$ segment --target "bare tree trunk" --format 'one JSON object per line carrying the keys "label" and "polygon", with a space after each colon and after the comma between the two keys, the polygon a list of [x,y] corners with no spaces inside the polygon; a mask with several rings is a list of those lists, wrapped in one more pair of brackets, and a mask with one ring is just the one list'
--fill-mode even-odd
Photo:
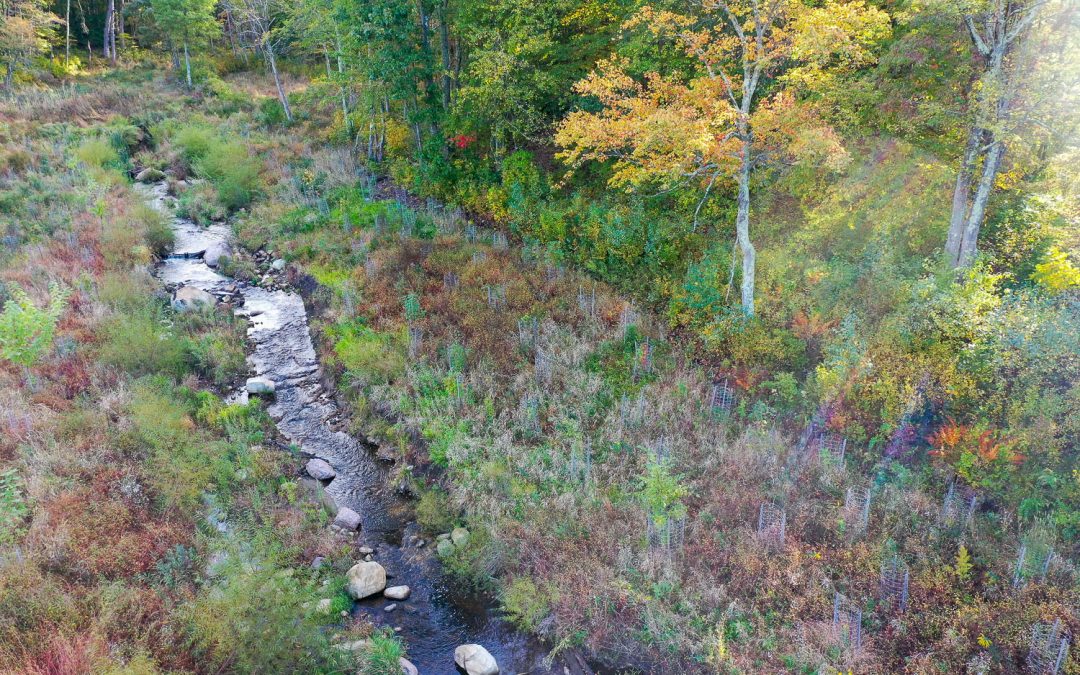
{"label": "bare tree trunk", "polygon": [[977,252],[977,242],[982,223],[985,217],[987,204],[992,191],[994,182],[1003,157],[1005,152],[1005,144],[999,140],[993,143],[986,156],[980,181],[972,203],[971,210],[966,223],[957,259],[957,267],[968,267],[973,262]]}
{"label": "bare tree trunk", "polygon": [[192,72],[189,52],[186,39],[183,44],[184,62],[185,62],[186,78],[187,87],[190,89],[193,87]]}
{"label": "bare tree trunk", "polygon": [[451,103],[452,84],[451,73],[450,47],[449,30],[449,0],[443,0],[440,6],[440,36],[442,56],[442,94],[444,110],[449,110]]}
{"label": "bare tree trunk", "polygon": [[105,58],[108,58],[115,63],[115,55],[112,49],[112,35],[114,28],[114,22],[115,0],[108,0],[104,22],[103,35],[103,54]]}
{"label": "bare tree trunk", "polygon": [[70,43],[71,32],[70,28],[71,12],[71,0],[66,0],[65,29],[65,67],[69,67],[70,57]]}
{"label": "bare tree trunk", "polygon": [[969,211],[971,192],[971,185],[976,161],[980,152],[985,134],[984,130],[976,125],[970,130],[968,142],[958,174],[953,196],[951,215],[945,250],[948,261],[953,267],[957,265],[966,222]]}
{"label": "bare tree trunk", "polygon": [[341,81],[340,89],[340,93],[343,116],[347,134],[352,134],[352,126],[349,111],[347,92],[344,75],[344,65],[340,35],[336,22],[335,23],[335,42],[337,69],[338,74]]}
{"label": "bare tree trunk", "polygon": [[[750,193],[749,185],[752,162],[752,138],[748,130],[743,137],[743,145],[739,175],[737,205],[736,233],[742,257],[741,302],[745,314],[750,317],[754,316],[755,310],[754,286],[755,282],[756,251],[749,237]],[[745,122],[740,125],[745,127]]]}
{"label": "bare tree trunk", "polygon": [[276,61],[272,44],[268,41],[264,43],[264,47],[271,70],[282,107],[287,121],[292,122],[293,118],[286,94],[276,65]]}

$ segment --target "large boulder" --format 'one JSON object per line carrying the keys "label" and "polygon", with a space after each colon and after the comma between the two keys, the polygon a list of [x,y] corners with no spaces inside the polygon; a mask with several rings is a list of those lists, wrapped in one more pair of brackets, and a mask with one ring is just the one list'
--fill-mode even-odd
{"label": "large boulder", "polygon": [[172,300],[172,305],[175,310],[183,312],[197,310],[203,307],[216,305],[216,297],[212,294],[206,291],[193,286],[184,286],[179,288],[174,292]]}
{"label": "large boulder", "polygon": [[276,385],[274,381],[266,377],[256,377],[248,378],[246,382],[246,390],[249,394],[258,395],[273,395],[276,389]]}
{"label": "large boulder", "polygon": [[455,664],[469,675],[498,675],[500,669],[494,657],[483,647],[477,644],[466,644],[456,647],[454,654]]}
{"label": "large boulder", "polygon": [[224,259],[232,258],[232,251],[228,244],[224,242],[215,242],[208,246],[203,255],[203,260],[205,264],[212,268],[218,268]]}
{"label": "large boulder", "polygon": [[336,476],[336,472],[329,463],[321,459],[313,458],[307,462],[305,469],[309,476],[318,480],[328,480],[332,479]]}
{"label": "large boulder", "polygon": [[362,522],[361,516],[353,510],[347,507],[342,507],[338,510],[333,523],[334,526],[348,530],[356,530],[360,529]]}
{"label": "large boulder", "polygon": [[142,183],[151,183],[158,182],[165,179],[166,175],[161,171],[155,168],[150,167],[142,169],[135,177],[135,180]]}
{"label": "large boulder", "polygon": [[382,592],[386,586],[386,571],[378,562],[360,562],[353,566],[347,573],[347,582],[346,591],[353,598],[359,600]]}

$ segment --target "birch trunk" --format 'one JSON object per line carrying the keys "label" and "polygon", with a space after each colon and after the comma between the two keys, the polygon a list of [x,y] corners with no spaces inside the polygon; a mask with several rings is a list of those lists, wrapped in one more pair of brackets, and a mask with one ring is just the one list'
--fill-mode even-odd
{"label": "birch trunk", "polygon": [[1001,162],[1005,152],[1005,144],[996,140],[988,151],[985,159],[981,178],[971,206],[957,258],[957,267],[966,267],[971,265],[977,253],[977,242],[980,230],[986,213],[986,209]]}
{"label": "birch trunk", "polygon": [[964,154],[954,190],[951,215],[945,250],[949,264],[955,267],[957,264],[970,204],[972,178],[975,166],[983,141],[985,134],[984,130],[977,126],[973,126],[970,132],[967,146]]}
{"label": "birch trunk", "polygon": [[187,43],[185,39],[183,46],[184,60],[185,64],[187,86],[190,90],[193,86],[192,74],[189,51]]}
{"label": "birch trunk", "polygon": [[750,195],[750,178],[752,162],[751,150],[752,138],[748,130],[743,137],[743,145],[738,184],[736,231],[738,242],[742,257],[741,301],[743,310],[747,316],[754,317],[755,309],[754,287],[755,283],[756,251],[749,237]]}
{"label": "birch trunk", "polygon": [[293,118],[286,94],[276,66],[276,61],[272,44],[266,42],[264,46],[267,57],[281,104],[287,121],[292,122]]}

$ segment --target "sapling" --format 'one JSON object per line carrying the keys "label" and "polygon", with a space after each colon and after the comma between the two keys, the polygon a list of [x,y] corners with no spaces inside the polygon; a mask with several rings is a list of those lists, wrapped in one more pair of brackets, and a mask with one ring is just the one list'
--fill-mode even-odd
{"label": "sapling", "polygon": [[53,284],[49,287],[51,299],[45,308],[38,308],[22,288],[15,287],[0,316],[0,358],[22,367],[27,385],[33,384],[30,368],[52,347],[56,325],[70,295],[70,291]]}

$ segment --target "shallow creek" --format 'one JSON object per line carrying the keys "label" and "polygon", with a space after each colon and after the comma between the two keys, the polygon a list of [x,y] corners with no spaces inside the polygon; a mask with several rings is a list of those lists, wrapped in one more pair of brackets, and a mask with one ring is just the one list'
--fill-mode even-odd
{"label": "shallow creek", "polygon": [[569,651],[547,664],[548,647],[518,632],[494,614],[492,598],[462,590],[443,576],[431,540],[421,547],[412,543],[420,532],[411,520],[412,506],[387,487],[387,471],[370,448],[340,430],[342,414],[330,392],[323,388],[320,367],[309,331],[307,311],[298,293],[265,289],[221,275],[202,260],[202,253],[212,246],[230,243],[231,229],[222,223],[205,228],[175,215],[175,199],[168,195],[165,182],[142,187],[152,205],[170,218],[175,237],[174,252],[161,263],[156,274],[170,290],[190,285],[218,296],[239,295],[243,300],[234,313],[249,319],[248,337],[253,349],[249,361],[254,374],[274,380],[276,391],[268,410],[282,436],[308,455],[326,460],[338,474],[325,488],[325,495],[338,507],[349,507],[363,517],[357,542],[375,549],[374,559],[387,569],[390,585],[410,585],[412,595],[392,612],[383,611],[392,601],[377,597],[358,602],[353,611],[381,626],[399,627],[409,657],[423,675],[457,674],[452,657],[456,646],[467,643],[480,643],[495,657],[503,673],[594,673],[579,655]]}

